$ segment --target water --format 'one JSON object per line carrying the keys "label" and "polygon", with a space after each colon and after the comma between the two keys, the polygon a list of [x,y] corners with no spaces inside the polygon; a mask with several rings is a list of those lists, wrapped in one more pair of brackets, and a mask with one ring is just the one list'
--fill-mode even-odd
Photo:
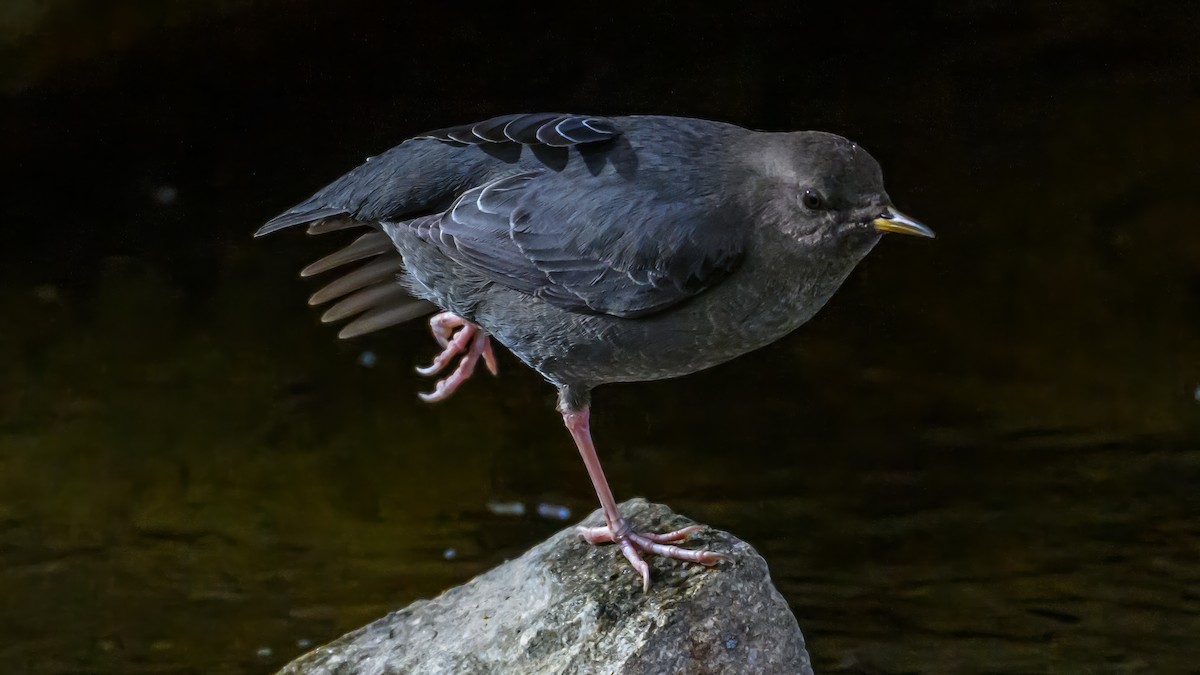
{"label": "water", "polygon": [[[298,640],[325,641],[419,597],[427,597],[521,552],[560,527],[534,514],[491,513],[488,502],[553,502],[583,514],[594,508],[586,476],[552,409],[552,390],[508,357],[498,378],[473,381],[443,406],[425,406],[414,397],[422,384],[403,361],[422,362],[434,348],[418,326],[379,340],[380,363],[373,370],[355,367],[359,348],[337,343],[298,309],[286,331],[276,321],[245,323],[225,300],[199,320],[169,298],[140,300],[155,324],[131,337],[119,316],[76,326],[62,307],[37,304],[27,310],[62,329],[9,372],[0,483],[0,594],[7,599],[0,630],[12,637],[0,658],[38,672],[262,672],[302,652]],[[956,672],[1170,671],[1199,657],[1193,638],[1200,626],[1199,448],[1192,437],[1057,427],[1008,428],[978,410],[997,404],[969,382],[931,378],[913,392],[920,373],[871,369],[828,358],[840,331],[816,325],[766,352],[685,381],[615,387],[598,392],[594,431],[615,490],[623,498],[643,494],[748,539],[768,560],[824,672],[935,672],[952,663]],[[146,277],[105,279],[94,304],[146,287]],[[922,415],[925,400],[949,402]]]}
{"label": "water", "polygon": [[[828,32],[798,45],[785,18],[750,7],[697,52],[661,43],[655,68],[630,70],[599,33],[545,38],[592,78],[439,96],[462,62],[412,71],[413,55],[459,53],[477,82],[509,82],[543,56],[487,54],[469,29],[434,37],[405,25],[399,9],[363,4],[342,49],[292,50],[335,13],[311,4],[286,16],[230,3],[219,17],[167,18],[161,36],[132,24],[107,58],[82,62],[17,41],[26,69],[5,90],[16,120],[5,136],[26,181],[5,213],[11,226],[0,282],[0,588],[0,673],[266,673],[313,646],[512,558],[564,525],[538,511],[588,514],[596,506],[585,472],[553,409],[554,391],[505,354],[498,379],[478,376],[446,403],[429,407],[415,398],[430,385],[411,371],[436,351],[420,325],[344,344],[303,303],[312,287],[295,272],[327,249],[300,235],[250,241],[255,226],[360,159],[425,128],[517,109],[652,110],[726,118],[761,127],[815,126],[847,133],[881,159],[895,203],[939,232],[933,243],[886,239],[817,319],[779,344],[683,380],[598,389],[592,421],[601,457],[619,499],[642,495],[745,538],[763,554],[802,626],[819,673],[1197,672],[1200,612],[1200,236],[1191,224],[1200,96],[1191,67],[1189,21],[1111,6],[993,8],[981,2],[947,14],[847,16],[827,7],[826,26],[853,19],[864,35],[913,35],[906,51],[871,55]],[[703,64],[704,79],[678,79],[684,53]]]}

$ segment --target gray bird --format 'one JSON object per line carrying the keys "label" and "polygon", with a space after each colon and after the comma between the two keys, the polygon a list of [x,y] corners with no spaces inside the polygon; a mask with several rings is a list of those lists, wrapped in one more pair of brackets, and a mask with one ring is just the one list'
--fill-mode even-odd
{"label": "gray bird", "polygon": [[673,545],[695,531],[694,527],[667,533],[636,533],[622,517],[601,468],[589,431],[590,391],[601,384],[673,378],[710,367],[780,339],[815,315],[885,232],[933,237],[932,230],[896,210],[885,192],[879,164],[854,142],[823,132],[764,133],[718,122],[662,116],[601,117],[554,114],[517,114],[435,131],[409,140],[364,163],[259,229],[256,236],[304,223],[311,235],[355,227],[369,229],[351,244],[303,269],[303,277],[364,261],[311,296],[310,305],[339,300],[321,317],[323,322],[355,317],[338,335],[352,337],[426,315],[442,351],[421,374],[447,373],[424,400],[444,400],[471,376],[479,361],[496,374],[490,335],[558,389],[559,411],[579,450],[602,507],[606,526],[580,529],[588,543],[615,542],[649,589],[649,569],[641,554],[654,554],[712,566],[727,556]]}

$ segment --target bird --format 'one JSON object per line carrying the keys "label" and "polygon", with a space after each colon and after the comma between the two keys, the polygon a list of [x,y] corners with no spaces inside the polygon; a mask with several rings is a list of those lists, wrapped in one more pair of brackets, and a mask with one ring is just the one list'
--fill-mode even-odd
{"label": "bird", "polygon": [[587,543],[615,543],[650,591],[650,570],[643,556],[656,555],[713,567],[730,556],[678,545],[700,526],[662,533],[636,531],[622,516],[601,466],[590,430],[591,394],[598,385],[674,378],[706,369],[781,339],[815,315],[886,232],[934,238],[932,229],[896,209],[885,191],[880,165],[867,151],[842,136],[822,131],[764,132],[724,122],[660,115],[604,116],[523,112],[419,134],[366,161],[259,228],[256,237],[301,224],[313,235],[349,229],[362,231],[352,243],[302,269],[305,278],[337,269],[342,274],[310,297],[312,306],[336,301],[321,317],[323,323],[350,319],[338,336],[351,338],[425,316],[441,351],[419,374],[440,377],[424,401],[444,401],[472,376],[479,364],[496,375],[495,339],[557,389],[557,409],[578,449],[602,509],[604,525],[578,529]]}

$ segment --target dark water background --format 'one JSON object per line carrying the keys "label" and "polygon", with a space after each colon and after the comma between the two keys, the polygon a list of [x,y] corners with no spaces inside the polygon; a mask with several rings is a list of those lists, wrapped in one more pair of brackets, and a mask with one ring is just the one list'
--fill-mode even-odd
{"label": "dark water background", "polygon": [[765,557],[802,625],[821,673],[1200,673],[1200,67],[1196,3],[961,2],[939,7],[743,3],[726,15],[683,4],[627,9],[599,5],[422,9],[389,2],[8,2],[2,14],[4,223],[0,291],[0,673],[265,673],[314,645],[519,554],[563,523],[489,513],[488,501],[566,504],[577,518],[595,507],[585,472],[552,407],[553,390],[505,354],[500,379],[479,378],[438,407],[415,399],[428,385],[411,371],[435,350],[420,324],[341,344],[304,304],[313,287],[295,275],[327,247],[294,233],[252,242],[253,228],[358,162],[421,130],[513,111],[656,112],[722,119],[761,129],[830,129],[859,141],[881,161],[895,203],[938,230],[936,242],[885,239],[816,320],[772,347],[688,379],[598,390],[593,429],[617,497],[643,495],[748,539]]}

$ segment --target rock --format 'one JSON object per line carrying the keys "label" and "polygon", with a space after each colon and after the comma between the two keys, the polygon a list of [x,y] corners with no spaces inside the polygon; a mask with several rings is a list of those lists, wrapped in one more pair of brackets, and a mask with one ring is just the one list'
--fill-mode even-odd
{"label": "rock", "polygon": [[[690,537],[689,545],[731,554],[735,560],[710,568],[651,557],[652,587],[648,594],[641,593],[640,580],[615,546],[588,546],[569,527],[517,558],[431,600],[418,601],[306,654],[282,669],[281,674],[379,675],[409,673],[468,675],[490,673],[619,673],[623,674],[812,673],[801,630],[785,601],[771,583],[766,562],[750,546],[727,533],[709,528]],[[636,527],[656,531],[673,530],[693,523],[664,506],[637,499],[622,504],[622,511]],[[601,512],[595,511],[583,524],[602,524]]]}

